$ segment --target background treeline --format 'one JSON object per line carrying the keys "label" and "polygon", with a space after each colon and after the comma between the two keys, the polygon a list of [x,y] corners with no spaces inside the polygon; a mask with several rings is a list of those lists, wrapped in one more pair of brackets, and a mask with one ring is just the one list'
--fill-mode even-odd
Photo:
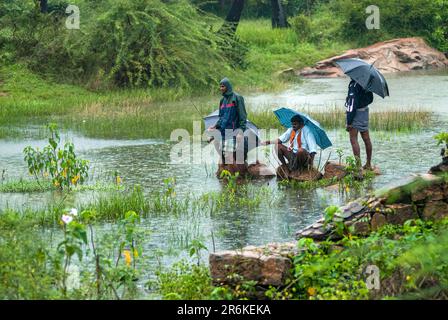
{"label": "background treeline", "polygon": [[[58,81],[81,84],[93,89],[116,87],[171,87],[205,89],[216,86],[217,79],[225,75],[245,72],[250,79],[252,69],[259,74],[265,59],[246,59],[247,55],[260,43],[251,33],[256,34],[258,23],[262,30],[273,16],[273,8],[281,9],[287,20],[286,29],[293,30],[293,39],[290,33],[266,33],[265,37],[287,37],[290,43],[314,45],[321,51],[336,43],[343,43],[354,47],[397,37],[422,36],[433,46],[444,52],[448,51],[448,0],[374,0],[317,0],[240,0],[236,16],[241,15],[240,22],[253,21],[250,29],[242,30],[242,40],[223,32],[221,26],[235,0],[216,0],[212,1],[196,0],[76,0],[71,1],[55,0],[42,1],[36,0],[3,0],[0,4],[0,62],[4,65],[16,63],[23,64],[33,72]],[[70,30],[64,27],[68,15],[64,10],[70,3],[79,6],[81,13],[81,30]],[[380,30],[367,30],[365,23],[367,16],[365,8],[373,3],[380,8],[381,26]],[[272,42],[279,48],[278,39],[271,38]],[[271,78],[272,74],[267,71],[266,78]],[[44,10],[41,3],[46,3]]]}

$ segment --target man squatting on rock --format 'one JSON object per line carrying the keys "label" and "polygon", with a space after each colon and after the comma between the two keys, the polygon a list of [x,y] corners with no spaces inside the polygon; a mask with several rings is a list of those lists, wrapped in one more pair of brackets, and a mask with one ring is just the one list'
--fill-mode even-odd
{"label": "man squatting on rock", "polygon": [[[317,150],[317,145],[314,136],[308,127],[304,125],[304,119],[298,115],[296,115],[291,118],[292,128],[290,128],[277,139],[272,141],[268,140],[261,143],[263,145],[276,144],[277,155],[282,165],[287,165],[290,171],[295,171],[297,170],[302,171],[311,168],[313,165],[314,158]],[[288,141],[288,146],[283,145]],[[286,164],[286,160],[288,161],[288,165]]]}

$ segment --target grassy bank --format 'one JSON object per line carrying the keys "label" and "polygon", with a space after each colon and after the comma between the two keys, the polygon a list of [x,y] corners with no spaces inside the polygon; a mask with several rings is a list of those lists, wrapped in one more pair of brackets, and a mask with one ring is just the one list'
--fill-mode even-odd
{"label": "grassy bank", "polygon": [[[91,135],[112,136],[127,130],[126,136],[166,137],[172,128],[181,128],[191,124],[191,120],[200,120],[202,116],[215,109],[220,95],[216,84],[216,90],[203,87],[187,89],[172,88],[140,89],[89,90],[87,86],[62,83],[49,77],[38,76],[21,64],[0,67],[0,125],[39,123],[52,119]],[[243,21],[239,24],[238,35],[249,49],[245,68],[241,68],[224,72],[233,82],[238,91],[243,94],[264,91],[274,91],[286,88],[294,79],[281,77],[278,72],[287,68],[300,68],[324,58],[341,52],[350,46],[334,43],[323,46],[299,42],[295,32],[290,29],[272,29],[268,19]],[[0,134],[7,136],[7,130],[1,130]],[[129,133],[128,127],[135,129],[134,133]],[[201,111],[199,115],[192,103]]]}
{"label": "grassy bank", "polygon": [[[158,91],[128,90],[105,92],[91,92],[80,87],[46,82],[20,66],[8,67],[8,79],[1,87],[6,94],[0,97],[1,106],[0,113],[0,137],[24,137],[29,135],[26,130],[18,130],[16,125],[27,127],[34,125],[39,126],[50,121],[59,123],[62,128],[75,130],[89,137],[102,138],[169,138],[172,130],[182,128],[192,132],[193,121],[199,121],[202,125],[202,117],[217,109],[218,94],[186,98],[183,93],[163,89]],[[370,127],[374,130],[399,131],[410,131],[422,128],[431,120],[431,113],[423,109],[405,110],[392,109],[386,111],[372,112]],[[300,111],[307,113],[321,124],[326,129],[345,128],[345,108],[335,106],[327,112],[318,112],[305,109]],[[270,110],[260,111],[250,111],[249,118],[261,128],[282,128]]]}
{"label": "grassy bank", "polygon": [[[66,129],[73,129],[87,136],[101,138],[169,138],[171,131],[178,128],[184,128],[192,132],[192,121],[202,121],[202,117],[217,108],[217,102],[220,96],[218,90],[202,89],[184,89],[172,88],[144,89],[89,90],[81,85],[66,84],[36,75],[21,64],[1,67],[0,72],[0,137],[21,137],[25,134],[23,130],[17,130],[16,125],[40,125],[49,121],[56,122]],[[278,72],[288,68],[298,69],[310,65],[323,58],[337,54],[349,48],[350,44],[326,41],[319,43],[299,41],[297,34],[293,29],[272,29],[269,19],[241,21],[237,32],[242,41],[248,46],[247,69],[228,70],[227,74],[232,80],[237,91],[243,94],[264,91],[275,91],[284,89],[299,78],[283,77]],[[377,113],[372,112],[371,127],[374,130],[408,131],[421,128],[430,120],[430,113],[422,110],[403,112],[399,110],[389,110]],[[343,107],[335,107],[328,112],[309,112],[325,129],[344,128],[345,117]],[[250,119],[261,128],[281,128],[271,111],[250,111]]]}

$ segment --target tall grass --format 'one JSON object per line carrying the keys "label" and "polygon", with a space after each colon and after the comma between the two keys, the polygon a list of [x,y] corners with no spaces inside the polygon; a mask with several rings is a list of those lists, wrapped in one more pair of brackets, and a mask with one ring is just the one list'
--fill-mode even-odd
{"label": "tall grass", "polygon": [[299,81],[299,77],[286,78],[281,76],[280,71],[290,68],[299,69],[331,56],[336,55],[341,53],[350,47],[347,43],[331,42],[316,44],[300,42],[295,32],[291,29],[272,29],[270,19],[257,19],[241,21],[237,30],[237,34],[242,40],[246,42],[250,50],[247,57],[248,68],[237,73],[235,76],[238,86],[252,90],[268,91],[284,89],[291,80],[295,81]]}
{"label": "tall grass", "polygon": [[[406,132],[420,129],[427,128],[432,119],[432,112],[422,109],[412,109],[408,110],[398,109],[387,109],[389,110],[370,111],[369,120],[369,127],[371,130],[386,131],[391,131]],[[304,113],[308,114],[310,117],[319,122],[323,129],[341,129],[345,128],[346,118],[344,108],[333,107],[324,112],[322,111],[313,111],[305,110]],[[251,120],[261,128],[274,128],[281,129],[282,127],[272,111],[266,110],[265,111],[250,113]]]}

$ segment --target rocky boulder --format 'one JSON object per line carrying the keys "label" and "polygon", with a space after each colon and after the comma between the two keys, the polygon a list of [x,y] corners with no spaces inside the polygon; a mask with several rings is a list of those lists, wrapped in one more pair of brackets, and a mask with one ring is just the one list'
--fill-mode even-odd
{"label": "rocky boulder", "polygon": [[380,42],[364,48],[352,49],[347,51],[341,55],[333,57],[317,62],[315,66],[306,68],[300,71],[300,75],[304,77],[314,78],[321,77],[340,77],[344,75],[340,68],[336,66],[335,61],[340,59],[353,58],[358,58],[364,60],[369,63],[373,63],[378,70],[385,74],[402,71],[422,70],[448,67],[448,58],[441,52],[427,45],[425,41],[419,37],[403,38]]}
{"label": "rocky boulder", "polygon": [[249,165],[245,164],[219,164],[216,174],[217,178],[221,177],[222,172],[225,170],[229,172],[234,176],[237,172],[241,178],[246,177],[254,178],[273,177],[277,174],[274,171],[264,164],[257,162]]}
{"label": "rocky boulder", "polygon": [[291,256],[297,253],[297,245],[294,241],[289,243],[275,244],[271,244],[261,247],[249,246],[239,250],[228,250],[209,254],[210,272],[214,283],[225,284],[231,284],[240,283],[243,281],[256,281],[258,285],[269,286],[278,286],[284,284],[289,274],[291,266],[292,268]]}
{"label": "rocky boulder", "polygon": [[345,205],[339,208],[339,212],[335,213],[333,220],[325,225],[322,219],[311,225],[303,229],[296,232],[296,238],[311,238],[318,241],[326,239],[338,239],[343,236],[336,233],[336,224],[341,223],[345,224],[345,229],[356,235],[367,236],[371,231],[375,231],[387,224],[401,225],[409,220],[421,218],[427,220],[438,220],[448,216],[448,193],[446,193],[448,186],[446,180],[439,176],[428,174],[411,175],[409,178],[399,180],[388,186],[376,192],[375,195],[369,198],[360,198]]}

